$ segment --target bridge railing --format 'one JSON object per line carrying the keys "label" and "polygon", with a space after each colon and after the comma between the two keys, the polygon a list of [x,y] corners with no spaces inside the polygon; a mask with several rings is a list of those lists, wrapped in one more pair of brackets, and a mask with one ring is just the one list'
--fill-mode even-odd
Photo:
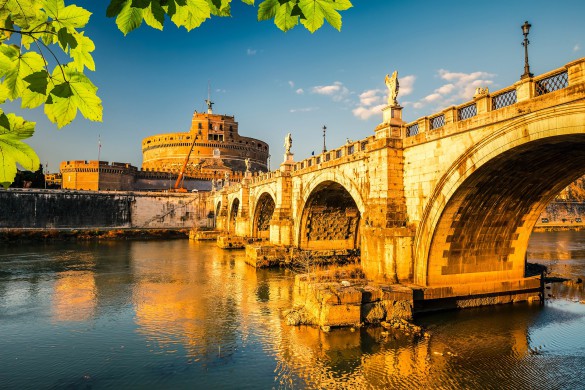
{"label": "bridge railing", "polygon": [[585,82],[585,57],[549,72],[526,80],[521,80],[513,85],[491,93],[479,90],[474,99],[457,106],[450,107],[438,113],[420,118],[415,121],[403,125],[405,137],[412,137],[425,132],[441,128],[446,125],[461,121],[465,121],[487,112],[494,111],[534,98],[563,89],[575,84]]}
{"label": "bridge railing", "polygon": [[357,141],[349,141],[344,145],[340,147],[320,154],[295,163],[293,170],[295,172],[300,171],[324,164],[332,164],[333,165],[338,163],[345,158],[355,157],[359,154],[366,151],[369,143],[376,137],[371,136]]}

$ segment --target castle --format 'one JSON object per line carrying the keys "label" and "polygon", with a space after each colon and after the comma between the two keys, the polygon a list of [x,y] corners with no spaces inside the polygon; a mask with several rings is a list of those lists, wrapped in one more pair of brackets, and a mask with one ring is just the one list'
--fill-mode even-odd
{"label": "castle", "polygon": [[143,161],[141,170],[127,163],[110,163],[103,161],[63,161],[60,166],[63,189],[96,190],[159,190],[170,189],[185,164],[183,188],[190,190],[211,190],[211,182],[224,180],[228,177],[230,182],[239,182],[247,169],[252,173],[268,172],[269,145],[261,140],[240,135],[234,116],[214,114],[212,110],[213,101],[206,99],[208,110],[204,113],[194,112],[189,131],[154,135],[143,139],[142,144]]}

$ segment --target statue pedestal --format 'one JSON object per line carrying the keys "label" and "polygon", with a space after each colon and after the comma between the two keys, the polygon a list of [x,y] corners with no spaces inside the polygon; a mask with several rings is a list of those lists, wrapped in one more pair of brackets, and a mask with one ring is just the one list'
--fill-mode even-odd
{"label": "statue pedestal", "polygon": [[404,108],[398,105],[392,106],[388,105],[382,109],[383,115],[383,122],[379,125],[377,127],[375,131],[375,135],[377,139],[386,138],[402,138],[402,127],[405,123],[402,119],[402,109]]}
{"label": "statue pedestal", "polygon": [[284,154],[284,162],[281,164],[280,169],[281,172],[290,172],[292,169],[293,164],[294,166],[294,154],[289,152]]}
{"label": "statue pedestal", "polygon": [[383,115],[383,123],[388,124],[393,124],[400,125],[406,123],[402,119],[402,111],[403,107],[398,105],[394,106],[387,106],[382,109]]}

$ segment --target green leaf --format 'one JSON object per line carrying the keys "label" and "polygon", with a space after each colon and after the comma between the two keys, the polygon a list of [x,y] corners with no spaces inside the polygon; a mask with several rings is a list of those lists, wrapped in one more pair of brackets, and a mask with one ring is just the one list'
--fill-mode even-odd
{"label": "green leaf", "polygon": [[51,90],[45,106],[45,113],[50,120],[60,128],[70,123],[76,116],[78,109],[84,117],[92,121],[101,121],[103,109],[101,99],[96,95],[97,87],[82,73],[65,66],[66,81],[57,69],[53,73],[52,77],[58,84]]}
{"label": "green leaf", "polygon": [[33,73],[22,79],[29,84],[22,94],[22,108],[35,108],[45,103],[47,96],[47,89],[49,78],[49,74],[44,70]]}
{"label": "green leaf", "polygon": [[70,53],[73,60],[73,64],[76,70],[82,72],[85,67],[95,72],[95,64],[92,55],[89,53],[94,52],[95,46],[92,40],[88,37],[84,36],[83,32],[76,34],[77,43],[76,47],[71,49]]}
{"label": "green leaf", "polygon": [[54,19],[56,18],[58,14],[61,9],[65,8],[64,0],[44,0],[42,6],[45,11],[47,15]]}
{"label": "green leaf", "polygon": [[2,84],[0,84],[0,104],[3,104],[8,98],[9,91],[8,90],[6,86]]}
{"label": "green leaf", "polygon": [[7,88],[9,92],[8,97],[9,99],[13,100],[21,96],[23,92],[27,87],[24,78],[35,72],[42,70],[45,64],[43,59],[37,52],[27,52],[13,60],[12,68],[5,75],[3,83]]}
{"label": "green leaf", "polygon": [[23,30],[27,30],[38,25],[38,18],[44,16],[44,13],[40,11],[42,7],[42,3],[34,0],[6,0],[3,8],[10,10],[12,21]]}
{"label": "green leaf", "polygon": [[74,36],[70,33],[66,27],[63,27],[58,31],[57,36],[58,40],[63,50],[63,51],[67,53],[67,48],[68,44],[71,49],[75,48],[78,44],[77,41]]}
{"label": "green leaf", "polygon": [[70,5],[66,7],[59,10],[57,15],[51,16],[54,19],[59,22],[61,26],[66,27],[70,29],[78,28],[82,28],[86,25],[92,13],[82,8],[74,5]]}
{"label": "green leaf", "polygon": [[15,67],[16,63],[16,59],[20,53],[18,47],[14,45],[10,45],[0,44],[0,77],[4,76],[8,73]]}
{"label": "green leaf", "polygon": [[334,1],[333,6],[334,9],[339,10],[346,10],[352,7],[353,6],[350,0],[332,0]]}
{"label": "green leaf", "polygon": [[146,8],[150,5],[151,1],[152,0],[132,0],[132,7],[137,8],[145,9]]}
{"label": "green leaf", "polygon": [[[325,19],[327,19],[328,23],[338,30],[341,30],[341,15],[336,11],[335,0],[300,0],[298,4],[306,18],[302,20],[302,24],[312,33],[319,29],[323,24]],[[339,7],[343,8],[348,5],[344,3],[340,3]]]}
{"label": "green leaf", "polygon": [[297,16],[291,16],[292,11],[295,5],[294,3],[290,2],[279,6],[274,19],[276,26],[280,29],[285,32],[295,27],[298,23],[299,17]]}
{"label": "green leaf", "polygon": [[13,136],[17,139],[23,139],[30,138],[34,134],[35,126],[35,122],[31,122],[27,121],[23,118],[11,113],[7,114],[3,113],[0,113],[0,135],[9,134]]}
{"label": "green leaf", "polygon": [[106,16],[109,17],[115,17],[119,14],[126,4],[127,3],[132,1],[130,0],[111,0],[107,8],[106,12]]}
{"label": "green leaf", "polygon": [[40,162],[39,157],[31,147],[10,134],[0,134],[0,183],[6,188],[13,182],[17,172],[16,163],[20,164],[24,169],[32,171],[38,169]]}
{"label": "green leaf", "polygon": [[210,7],[211,13],[213,15],[222,17],[226,17],[231,16],[231,10],[230,6],[231,0],[208,0],[208,3]]}
{"label": "green leaf", "polygon": [[164,21],[165,17],[165,12],[158,1],[154,0],[150,5],[150,7],[143,10],[143,18],[147,25],[156,29],[163,30]]}
{"label": "green leaf", "polygon": [[120,31],[121,31],[126,35],[131,31],[139,27],[142,22],[142,18],[143,10],[139,8],[135,8],[131,6],[131,1],[127,1],[119,13],[116,19],[116,23]]}
{"label": "green leaf", "polygon": [[242,2],[248,5],[254,5],[254,0],[242,0]]}
{"label": "green leaf", "polygon": [[259,4],[258,15],[258,21],[268,20],[270,19],[274,19],[278,10],[280,6],[278,0],[266,0]]}
{"label": "green leaf", "polygon": [[31,137],[34,132],[35,123],[27,121],[13,114],[7,114],[6,116],[0,108],[0,184],[6,188],[13,182],[17,172],[17,163],[27,170],[37,170],[40,164],[40,161],[37,155],[31,147],[21,141],[21,139],[25,139]]}
{"label": "green leaf", "polygon": [[35,72],[23,78],[23,80],[30,84],[26,87],[31,91],[41,93],[45,95],[47,88],[49,75],[47,71],[43,69],[43,70]]}
{"label": "green leaf", "polygon": [[[189,31],[199,26],[207,19],[211,17],[211,10],[209,4],[206,0],[185,0],[185,5],[178,6],[174,15],[172,15],[171,20],[179,27],[184,27]],[[175,0],[178,5],[180,1]]]}

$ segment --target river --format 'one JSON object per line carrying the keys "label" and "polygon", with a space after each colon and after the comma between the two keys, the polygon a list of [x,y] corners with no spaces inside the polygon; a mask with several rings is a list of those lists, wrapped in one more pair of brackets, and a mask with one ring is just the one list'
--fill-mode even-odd
{"label": "river", "polygon": [[[547,300],[545,306],[521,304],[446,312],[419,317],[415,320],[432,334],[430,338],[386,337],[380,328],[340,329],[325,333],[310,327],[287,327],[281,319],[281,310],[291,307],[293,274],[285,270],[256,270],[243,263],[243,251],[222,251],[212,244],[177,240],[169,241],[118,241],[77,243],[67,242],[0,247],[0,389],[86,388],[247,389],[295,388],[352,389],[393,388],[490,389],[585,388],[585,304],[582,284],[569,287],[552,286],[546,293],[557,298]],[[528,259],[548,266],[571,276],[585,275],[585,231],[533,233]]]}

